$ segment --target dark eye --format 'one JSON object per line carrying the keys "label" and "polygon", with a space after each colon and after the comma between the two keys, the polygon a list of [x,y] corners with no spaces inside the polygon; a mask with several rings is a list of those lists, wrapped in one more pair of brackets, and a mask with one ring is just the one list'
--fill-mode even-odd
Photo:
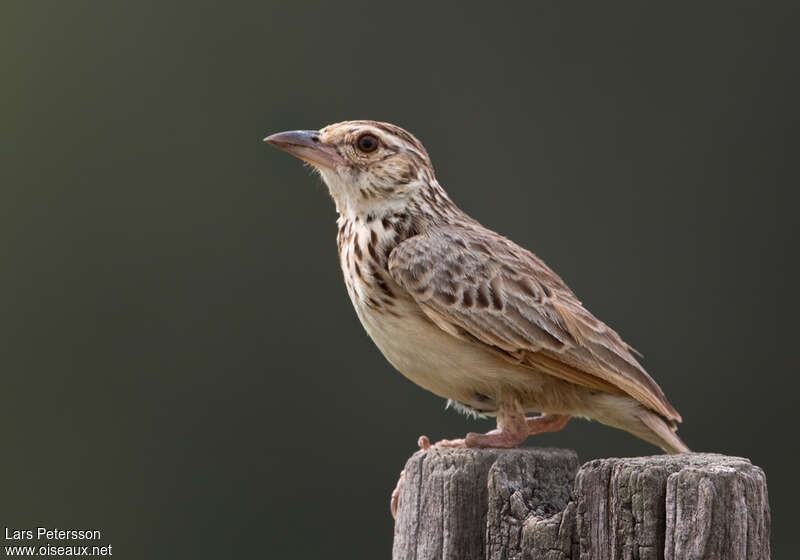
{"label": "dark eye", "polygon": [[356,143],[359,150],[363,152],[368,153],[372,152],[376,150],[378,146],[378,139],[371,134],[366,133],[362,135],[358,138]]}

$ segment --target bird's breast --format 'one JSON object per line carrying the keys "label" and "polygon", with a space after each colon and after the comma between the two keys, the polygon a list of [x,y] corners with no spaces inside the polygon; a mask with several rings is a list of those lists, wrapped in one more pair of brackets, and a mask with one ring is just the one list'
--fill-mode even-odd
{"label": "bird's breast", "polygon": [[392,280],[387,268],[388,256],[397,244],[393,229],[384,227],[380,221],[373,218],[369,220],[346,221],[340,225],[338,240],[340,263],[348,293],[357,311],[362,308],[369,309],[391,316],[397,314],[404,294],[400,287]]}
{"label": "bird's breast", "polygon": [[474,403],[486,404],[487,395],[492,394],[499,378],[508,374],[509,364],[501,360],[482,346],[454,337],[438,327],[426,316],[416,301],[393,280],[386,267],[388,255],[394,247],[380,232],[363,224],[349,223],[340,228],[339,245],[340,262],[348,292],[357,314],[368,335],[391,364],[413,382],[440,396],[477,407]]}

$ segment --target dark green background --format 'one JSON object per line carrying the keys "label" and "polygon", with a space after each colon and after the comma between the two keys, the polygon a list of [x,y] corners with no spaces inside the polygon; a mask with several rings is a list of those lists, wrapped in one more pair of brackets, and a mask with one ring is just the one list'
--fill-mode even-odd
{"label": "dark green background", "polygon": [[[443,410],[443,403],[394,372],[363,333],[344,290],[335,250],[335,212],[324,188],[298,161],[260,142],[267,133],[365,117],[396,122],[420,137],[432,155],[440,182],[466,211],[544,257],[591,309],[646,355],[645,365],[685,418],[679,433],[693,449],[746,456],[767,470],[773,510],[775,557],[787,557],[796,517],[797,299],[798,11],[788,3],[587,3],[535,2],[524,8],[469,9],[463,4],[297,2],[260,4],[53,2],[16,2],[0,7],[0,244],[1,382],[0,523],[8,527],[100,528],[119,557],[388,558],[391,545],[390,491],[420,432],[439,438],[491,427]],[[657,452],[626,433],[576,420],[564,430],[529,442],[575,448],[582,459]]]}

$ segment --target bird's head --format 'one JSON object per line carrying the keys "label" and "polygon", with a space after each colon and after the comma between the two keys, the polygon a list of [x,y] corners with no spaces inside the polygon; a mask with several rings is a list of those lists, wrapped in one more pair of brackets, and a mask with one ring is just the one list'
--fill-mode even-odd
{"label": "bird's head", "polygon": [[428,154],[422,144],[411,134],[396,125],[374,121],[362,120],[343,122],[327,126],[317,131],[309,130],[288,131],[271,135],[265,141],[296,156],[312,166],[319,172],[330,191],[340,215],[379,214],[390,211],[403,211],[414,200],[423,196],[425,192],[434,189],[446,196],[436,182]]}

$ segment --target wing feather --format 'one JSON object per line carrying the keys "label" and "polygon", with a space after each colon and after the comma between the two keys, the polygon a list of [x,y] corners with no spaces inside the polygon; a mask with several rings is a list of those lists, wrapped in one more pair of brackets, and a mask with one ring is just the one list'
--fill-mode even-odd
{"label": "wing feather", "polygon": [[631,354],[632,349],[611,329],[588,312],[563,281],[536,256],[505,238],[481,226],[446,226],[411,238],[398,245],[389,256],[388,268],[394,280],[410,294],[434,323],[451,335],[476,341],[502,353],[506,358],[585,387],[618,394],[627,394],[668,419],[680,421],[680,416],[668,401],[659,387]]}

